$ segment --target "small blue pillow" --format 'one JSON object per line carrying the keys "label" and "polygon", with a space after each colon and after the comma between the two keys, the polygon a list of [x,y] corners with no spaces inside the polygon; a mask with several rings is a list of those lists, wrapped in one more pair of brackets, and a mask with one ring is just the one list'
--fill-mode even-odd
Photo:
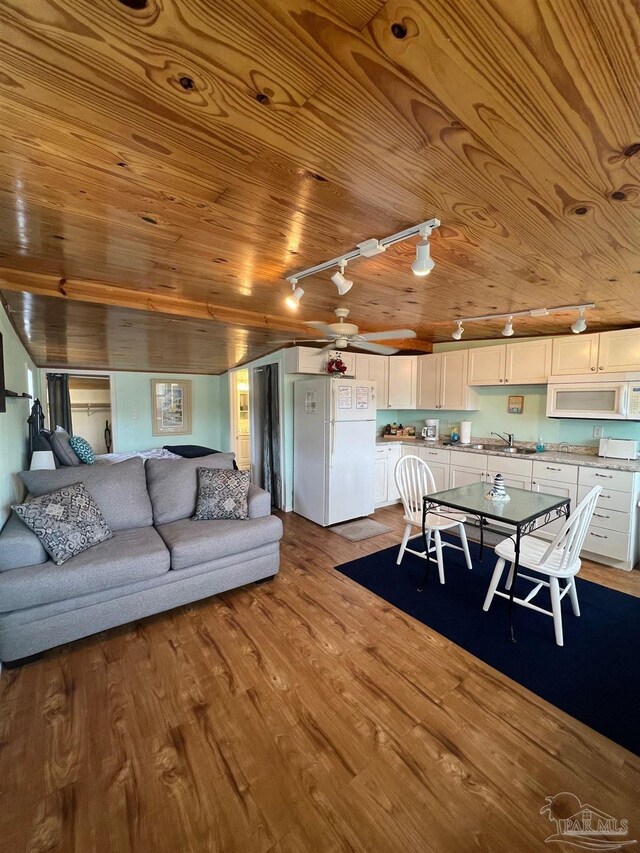
{"label": "small blue pillow", "polygon": [[94,464],[95,460],[95,454],[90,444],[84,439],[78,436],[72,436],[68,442],[82,463],[87,464]]}

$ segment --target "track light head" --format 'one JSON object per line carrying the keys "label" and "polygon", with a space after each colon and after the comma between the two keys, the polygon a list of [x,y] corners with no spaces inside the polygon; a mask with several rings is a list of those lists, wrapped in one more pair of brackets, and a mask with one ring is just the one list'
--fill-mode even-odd
{"label": "track light head", "polygon": [[571,331],[576,334],[578,334],[585,331],[587,327],[585,316],[585,307],[580,307],[578,311],[578,316],[575,322],[571,326]]}
{"label": "track light head", "polygon": [[509,316],[508,320],[506,321],[501,333],[503,336],[508,337],[513,336],[514,333],[512,321],[513,321],[513,317]]}
{"label": "track light head", "polygon": [[304,294],[304,290],[300,287],[297,286],[297,279],[293,278],[288,279],[291,283],[292,289],[292,293],[285,299],[285,303],[288,308],[295,310],[297,310],[301,299]]}
{"label": "track light head", "polygon": [[457,341],[461,339],[464,332],[464,328],[463,328],[461,319],[456,321],[457,326],[452,334],[452,338]]}
{"label": "track light head", "polygon": [[353,281],[348,279],[343,275],[346,268],[346,263],[340,263],[340,270],[335,272],[331,277],[331,281],[336,285],[339,295],[342,296],[346,294],[350,290],[353,285]]}
{"label": "track light head", "polygon": [[434,267],[435,263],[431,257],[430,252],[430,243],[427,235],[416,244],[416,258],[411,267],[413,273],[417,276],[422,277],[428,275]]}

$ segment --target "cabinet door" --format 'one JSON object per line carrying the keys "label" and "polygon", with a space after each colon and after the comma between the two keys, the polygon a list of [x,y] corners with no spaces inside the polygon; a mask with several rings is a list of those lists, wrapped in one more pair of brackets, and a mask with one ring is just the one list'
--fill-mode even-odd
{"label": "cabinet door", "polygon": [[504,383],[505,373],[506,345],[474,348],[468,350],[468,385],[496,385]]}
{"label": "cabinet door", "polygon": [[440,408],[448,410],[465,410],[467,406],[468,385],[467,381],[468,365],[468,349],[439,353],[441,358],[440,381]]}
{"label": "cabinet door", "polygon": [[382,458],[377,457],[375,461],[374,482],[374,504],[386,503],[387,499],[387,459],[385,454]]}
{"label": "cabinet door", "polygon": [[388,409],[388,391],[389,357],[385,356],[364,354],[359,353],[355,355],[355,378],[366,381],[372,381],[376,382],[376,409]]}
{"label": "cabinet door", "polygon": [[606,373],[632,371],[640,371],[640,329],[629,329],[600,334],[598,366],[598,371]]}
{"label": "cabinet door", "polygon": [[387,501],[392,501],[400,499],[400,495],[395,482],[395,467],[401,456],[401,447],[399,446],[388,447],[387,474]]}
{"label": "cabinet door", "polygon": [[506,345],[505,376],[505,382],[513,384],[546,384],[551,371],[552,349],[552,342],[550,338],[515,344]]}
{"label": "cabinet door", "polygon": [[442,357],[445,354],[439,353],[437,354],[430,354],[417,357],[418,369],[418,380],[417,407],[420,409],[435,409],[440,407],[440,381]]}
{"label": "cabinet door", "polygon": [[436,491],[442,491],[449,488],[449,473],[450,467],[448,464],[430,461],[426,461],[431,471],[434,478]]}
{"label": "cabinet door", "polygon": [[467,468],[452,464],[450,467],[450,476],[449,487],[452,488],[478,482],[484,482],[486,472],[480,470]]}
{"label": "cabinet door", "polygon": [[583,335],[583,334],[552,339],[552,360],[551,375],[576,375],[597,372],[599,343],[600,334]]}
{"label": "cabinet door", "polygon": [[[536,492],[570,498],[571,502],[571,512],[575,509],[577,498],[577,484],[564,484],[555,480],[533,479],[531,489]],[[551,523],[542,527],[539,521],[537,526],[542,534],[546,535],[550,538],[556,534],[564,522],[564,518],[555,520]]]}
{"label": "cabinet door", "polygon": [[326,363],[332,358],[338,357],[342,360],[346,367],[346,371],[343,375],[346,377],[355,377],[356,365],[356,358],[355,354],[348,351],[331,350],[328,354],[325,354],[325,358],[323,372],[326,372]]}
{"label": "cabinet door", "polygon": [[391,356],[389,360],[389,400],[388,407],[394,409],[415,409],[417,392],[417,356]]}
{"label": "cabinet door", "polygon": [[486,478],[488,485],[493,485],[495,477],[498,473],[502,473],[505,487],[513,487],[527,490],[531,490],[532,485],[532,481],[530,476],[518,474],[506,473],[500,468],[495,468],[497,469],[487,471]]}

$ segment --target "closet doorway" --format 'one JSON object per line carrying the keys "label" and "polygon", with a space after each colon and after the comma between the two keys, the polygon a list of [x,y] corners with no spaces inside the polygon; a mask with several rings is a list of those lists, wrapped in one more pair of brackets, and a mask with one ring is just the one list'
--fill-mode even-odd
{"label": "closet doorway", "polygon": [[42,384],[45,400],[45,411],[50,429],[55,430],[56,426],[61,426],[71,434],[79,436],[87,440],[97,455],[114,452],[114,428],[115,408],[113,376],[108,373],[95,372],[42,370]]}
{"label": "closet doorway", "polygon": [[282,418],[283,409],[282,404],[283,396],[281,364],[273,363],[251,368],[250,373],[251,470],[253,483],[270,492],[273,507],[284,509],[284,476],[282,446],[283,423]]}

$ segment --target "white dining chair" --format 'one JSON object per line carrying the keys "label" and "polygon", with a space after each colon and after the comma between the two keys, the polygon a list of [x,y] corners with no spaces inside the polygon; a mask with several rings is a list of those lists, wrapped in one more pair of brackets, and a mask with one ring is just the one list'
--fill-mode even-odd
{"label": "white dining chair", "polygon": [[[409,540],[422,536],[422,522],[423,496],[436,491],[433,475],[426,462],[416,455],[408,455],[400,458],[394,469],[394,479],[403,504],[404,512],[405,529],[397,560],[397,565],[401,564],[404,554],[408,552],[424,559],[437,563],[440,583],[445,584],[443,553],[445,547],[463,551],[468,569],[473,569],[464,525],[467,516],[454,510],[444,509],[442,515],[435,512],[428,512],[425,521],[425,529],[427,541],[427,550],[418,551],[408,547]],[[449,530],[457,527],[461,542],[461,546],[442,541],[440,532]],[[416,526],[419,530],[419,534],[410,535]],[[429,556],[435,552],[436,557]]]}
{"label": "white dining chair", "polygon": [[[580,552],[602,487],[596,485],[584,498],[565,522],[551,543],[533,536],[524,536],[521,543],[517,576],[531,581],[535,586],[524,599],[514,597],[513,602],[546,615],[553,617],[556,645],[563,646],[563,631],[561,602],[565,595],[569,595],[574,615],[581,616],[575,582],[575,576],[581,568]],[[510,594],[497,590],[506,562],[511,564],[505,587],[510,590],[514,580],[515,542],[509,538],[500,542],[495,548],[498,558],[483,606],[484,611],[488,610],[495,595],[508,599]],[[549,588],[551,603],[550,611],[531,602],[544,587]],[[522,567],[548,577],[545,581],[520,572]],[[560,580],[566,581],[564,587],[560,587]]]}

